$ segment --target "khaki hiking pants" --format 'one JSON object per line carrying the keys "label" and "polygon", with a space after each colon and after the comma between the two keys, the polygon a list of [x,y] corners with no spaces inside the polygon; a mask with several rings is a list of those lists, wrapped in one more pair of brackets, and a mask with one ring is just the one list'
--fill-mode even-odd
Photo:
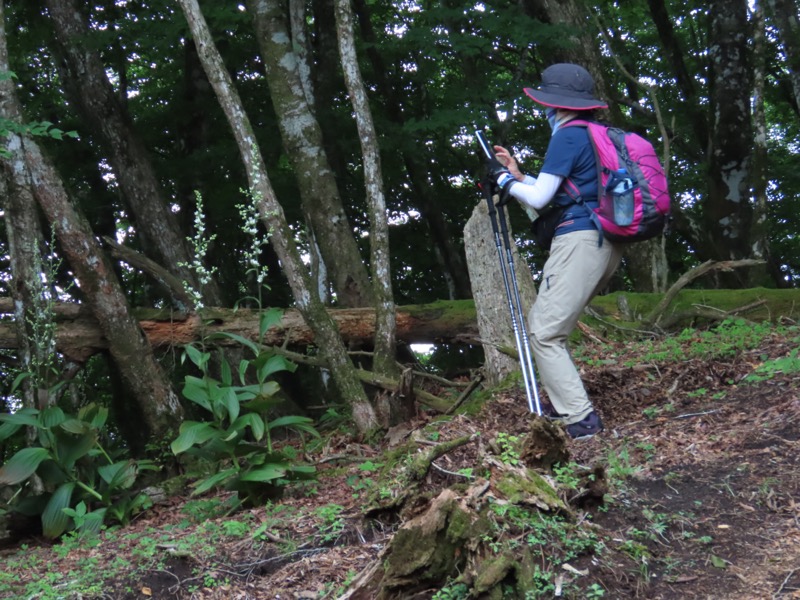
{"label": "khaki hiking pants", "polygon": [[575,327],[584,309],[595,295],[605,287],[620,263],[622,252],[620,246],[604,240],[602,246],[598,248],[598,231],[592,230],[574,232],[555,237],[543,273],[536,300],[529,314],[529,325],[532,350],[540,379],[555,410],[563,416],[563,422],[568,425],[580,421],[592,411],[592,405],[567,348],[567,338]]}

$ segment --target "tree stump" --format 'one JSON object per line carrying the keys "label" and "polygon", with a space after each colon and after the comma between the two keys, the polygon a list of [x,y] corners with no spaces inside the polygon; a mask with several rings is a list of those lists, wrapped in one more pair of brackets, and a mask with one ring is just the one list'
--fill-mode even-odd
{"label": "tree stump", "polygon": [[[466,257],[475,305],[479,332],[485,354],[485,370],[488,383],[493,386],[520,367],[515,338],[512,326],[508,299],[501,269],[501,261],[488,213],[488,208],[485,201],[476,206],[464,229],[464,238]],[[523,306],[521,315],[517,315],[519,327],[519,318],[524,319],[527,326],[527,314],[536,298],[536,289],[528,266],[521,258],[512,237],[511,247],[517,281]],[[506,251],[501,241],[500,248],[505,262]]]}

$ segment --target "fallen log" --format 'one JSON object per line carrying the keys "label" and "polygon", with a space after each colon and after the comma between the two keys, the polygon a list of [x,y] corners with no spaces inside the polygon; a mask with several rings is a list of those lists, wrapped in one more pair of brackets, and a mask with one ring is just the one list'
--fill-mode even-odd
{"label": "fallen log", "polygon": [[[259,310],[252,309],[203,308],[196,313],[186,314],[168,310],[134,309],[134,313],[152,346],[162,348],[190,343],[218,333],[233,333],[252,340],[259,339]],[[409,344],[479,344],[474,303],[470,300],[461,300],[397,307],[397,340]],[[56,325],[56,349],[72,359],[83,360],[107,347],[107,343],[88,309],[78,303],[55,303],[54,310]],[[330,309],[330,313],[337,325],[346,344],[350,346],[371,345],[375,327],[374,309],[369,308],[353,309]],[[280,322],[265,333],[263,343],[274,346],[304,347],[313,344],[315,338],[297,310],[287,308]],[[0,298],[0,349],[15,349],[18,343],[13,322],[13,301],[9,298]],[[219,344],[236,344],[233,340],[218,339]]]}

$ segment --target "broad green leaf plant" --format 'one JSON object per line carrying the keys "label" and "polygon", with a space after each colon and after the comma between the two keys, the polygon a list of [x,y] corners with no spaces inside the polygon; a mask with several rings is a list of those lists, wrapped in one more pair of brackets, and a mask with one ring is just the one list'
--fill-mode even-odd
{"label": "broad green leaf plant", "polygon": [[[253,358],[240,361],[235,375],[223,352],[219,353],[219,380],[210,374],[211,352],[193,345],[185,346],[184,358],[189,358],[202,376],[186,375],[182,392],[184,397],[209,413],[209,419],[204,421],[186,421],[181,425],[178,436],[170,446],[176,455],[186,453],[206,461],[205,473],[194,485],[193,495],[201,494],[218,486],[237,491],[241,503],[253,504],[278,495],[283,485],[290,481],[314,478],[315,467],[296,462],[294,448],[277,449],[273,443],[273,433],[280,429],[287,429],[319,438],[312,419],[301,416],[280,416],[270,420],[269,413],[282,400],[276,395],[281,388],[272,378],[279,371],[295,371],[296,365],[262,344],[232,333],[220,333],[217,337],[237,341],[253,354]],[[260,319],[260,340],[268,328],[280,321],[282,313],[275,308],[262,312]]]}
{"label": "broad green leaf plant", "polygon": [[[0,485],[15,486],[16,491],[9,505],[23,514],[40,514],[45,537],[55,538],[71,528],[82,534],[99,531],[104,522],[110,521],[127,524],[131,517],[150,505],[149,497],[133,490],[140,471],[157,469],[152,462],[143,460],[114,459],[101,443],[102,435],[108,416],[108,409],[92,403],[80,409],[76,415],[69,415],[56,405],[45,409],[23,408],[11,414],[0,414],[0,442],[9,439],[25,427],[33,428],[37,435],[37,445],[24,448],[16,452],[0,469]],[[36,475],[40,478],[45,490],[43,494],[26,495],[29,488],[24,484]]]}

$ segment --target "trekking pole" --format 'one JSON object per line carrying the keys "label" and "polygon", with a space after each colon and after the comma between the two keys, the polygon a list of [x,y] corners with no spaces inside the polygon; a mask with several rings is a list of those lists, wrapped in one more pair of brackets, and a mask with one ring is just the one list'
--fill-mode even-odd
{"label": "trekking pole", "polygon": [[511,288],[514,293],[515,302],[520,314],[520,320],[519,325],[523,351],[520,360],[523,365],[523,375],[527,369],[530,375],[529,405],[532,394],[536,414],[541,416],[542,412],[535,375],[533,359],[520,292],[516,274],[512,248],[506,218],[504,204],[498,202],[497,209],[501,232],[506,252],[511,278]]}
{"label": "trekking pole", "polygon": [[[507,297],[512,326],[518,353],[530,412],[541,416],[542,412],[539,398],[530,346],[522,308],[522,303],[516,276],[512,252],[504,208],[501,204],[495,205],[492,192],[492,182],[486,181],[482,187],[486,198],[489,215],[499,259],[502,276]],[[476,136],[487,162],[496,161],[493,150],[481,131],[477,129]],[[498,227],[498,211],[502,225]],[[503,253],[503,242],[507,251]],[[510,277],[507,270],[511,271]],[[519,313],[519,325],[517,318]]]}

